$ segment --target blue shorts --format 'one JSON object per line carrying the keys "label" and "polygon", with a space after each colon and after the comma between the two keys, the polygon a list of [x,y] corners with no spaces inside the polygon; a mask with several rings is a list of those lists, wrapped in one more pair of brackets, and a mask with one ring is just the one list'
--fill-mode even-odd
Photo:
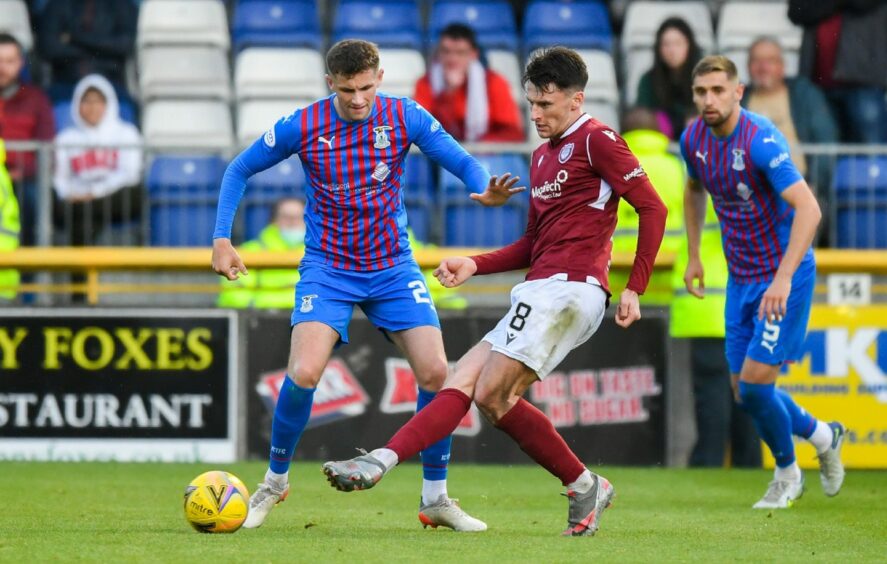
{"label": "blue shorts", "polygon": [[440,328],[440,322],[419,267],[414,261],[409,260],[390,268],[369,272],[359,272],[337,269],[313,262],[304,263],[299,267],[300,279],[296,286],[295,306],[291,319],[292,325],[308,321],[318,321],[330,326],[339,333],[341,343],[348,343],[348,327],[355,305],[359,306],[375,326],[387,332],[394,332],[428,325]]}
{"label": "blue shorts", "polygon": [[815,261],[809,259],[802,262],[793,277],[785,315],[781,321],[771,323],[766,320],[758,320],[760,302],[770,283],[739,284],[730,279],[727,286],[725,315],[726,327],[726,356],[732,374],[740,374],[746,357],[765,364],[776,365],[800,360],[803,354],[803,348],[816,279]]}

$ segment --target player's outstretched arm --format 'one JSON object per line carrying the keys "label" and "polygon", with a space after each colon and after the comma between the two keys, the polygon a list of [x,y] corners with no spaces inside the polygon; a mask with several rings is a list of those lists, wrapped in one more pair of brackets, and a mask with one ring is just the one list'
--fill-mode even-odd
{"label": "player's outstretched arm", "polygon": [[485,206],[496,207],[504,205],[512,195],[527,190],[523,185],[519,187],[515,186],[520,179],[518,176],[511,177],[511,173],[505,173],[500,176],[492,176],[484,192],[480,193],[471,193],[469,197]]}
{"label": "player's outstretched arm", "polygon": [[213,240],[212,263],[212,267],[215,272],[225,277],[229,280],[237,280],[239,274],[248,275],[247,269],[231,243],[230,239],[224,238],[217,238]]}
{"label": "player's outstretched arm", "polygon": [[[700,256],[701,232],[705,218],[707,194],[697,179],[688,178],[684,194],[684,216],[687,235],[688,255],[688,261],[683,278],[686,288],[690,294],[700,299],[704,297],[704,268]],[[693,282],[698,281],[698,286]]]}
{"label": "player's outstretched arm", "polygon": [[443,260],[439,266],[433,273],[442,285],[449,288],[459,286],[476,273],[477,267],[475,261],[468,257],[451,257]]}
{"label": "player's outstretched arm", "polygon": [[821,212],[818,202],[804,179],[802,178],[781,192],[781,196],[795,210],[788,245],[772,282],[762,298],[758,313],[759,319],[780,320],[786,312],[787,302],[791,289],[791,282],[793,275],[812,243],[821,218]]}

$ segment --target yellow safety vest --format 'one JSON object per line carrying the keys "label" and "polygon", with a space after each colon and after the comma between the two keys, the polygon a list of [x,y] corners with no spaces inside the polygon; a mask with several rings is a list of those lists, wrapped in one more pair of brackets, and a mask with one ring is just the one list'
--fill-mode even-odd
{"label": "yellow safety vest", "polygon": [[[467,308],[468,302],[466,298],[459,294],[458,288],[447,288],[441,285],[437,279],[433,274],[434,268],[423,270],[426,285],[436,309],[463,310]],[[416,239],[411,229],[408,229],[409,242],[411,249],[416,250],[436,248],[434,244],[423,243]]]}
{"label": "yellow safety vest", "polygon": [[[6,159],[5,144],[0,138],[0,252],[13,250],[19,247],[20,223],[19,207],[16,199],[12,182],[5,165]],[[18,271],[13,269],[2,269],[0,273],[0,299],[11,300],[15,298],[20,280]]]}
{"label": "yellow safety vest", "polygon": [[[262,269],[250,270],[249,274],[233,282],[223,278],[221,282],[223,288],[218,300],[218,306],[222,307],[243,309],[247,308],[292,310],[295,302],[295,285],[299,279],[297,267],[287,269]],[[262,230],[257,239],[246,242],[241,246],[242,250],[250,251],[265,250],[286,252],[303,250],[305,245],[289,246],[280,235],[279,228],[272,224]]]}
{"label": "yellow safety vest", "polygon": [[728,270],[723,251],[719,222],[710,198],[708,199],[706,215],[701,235],[700,256],[703,265],[705,289],[703,300],[688,293],[683,278],[688,260],[686,240],[681,246],[676,256],[672,277],[672,283],[674,294],[670,310],[670,333],[672,337],[682,338],[699,337],[724,337],[725,333],[724,315]]}
{"label": "yellow safety vest", "polygon": [[[651,183],[667,207],[668,212],[665,235],[659,252],[676,253],[681,246],[685,246],[683,216],[683,193],[685,181],[684,165],[678,157],[668,153],[669,138],[659,132],[650,130],[634,130],[624,134],[623,138],[630,149],[637,157],[644,169]],[[639,218],[633,207],[625,201],[621,201],[618,208],[617,226],[613,236],[613,250],[634,253],[636,249]],[[666,271],[654,271],[647,289],[640,301],[642,305],[666,305],[670,303],[672,296],[671,274]],[[611,291],[617,298],[628,282],[629,272],[611,272],[609,278]]]}

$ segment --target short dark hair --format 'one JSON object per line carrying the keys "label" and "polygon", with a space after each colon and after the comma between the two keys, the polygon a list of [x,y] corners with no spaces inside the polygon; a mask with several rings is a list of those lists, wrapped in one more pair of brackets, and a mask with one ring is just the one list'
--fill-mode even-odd
{"label": "short dark hair", "polygon": [[16,37],[9,33],[5,32],[0,32],[0,45],[14,45],[17,47],[20,54],[23,54],[23,47],[20,41]]}
{"label": "short dark hair", "polygon": [[357,39],[345,39],[334,44],[327,53],[326,60],[327,70],[330,75],[339,75],[348,78],[368,70],[378,70],[380,60],[379,51],[377,45],[371,42]]}
{"label": "short dark hair", "polygon": [[553,84],[558,90],[584,90],[588,80],[588,73],[584,61],[576,51],[562,46],[556,46],[550,48],[540,49],[533,54],[522,77],[522,83],[525,87],[529,82],[540,90],[544,90]]}
{"label": "short dark hair", "polygon": [[465,40],[470,43],[470,44],[474,50],[479,50],[479,45],[477,41],[477,37],[475,31],[470,26],[460,23],[451,23],[442,30],[440,34],[440,38],[446,37],[451,39],[460,40]]}

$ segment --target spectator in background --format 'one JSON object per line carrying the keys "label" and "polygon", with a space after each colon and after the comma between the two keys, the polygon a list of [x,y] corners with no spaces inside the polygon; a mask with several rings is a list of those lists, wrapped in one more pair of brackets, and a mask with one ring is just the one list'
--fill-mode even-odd
{"label": "spectator in background", "polygon": [[139,217],[141,199],[140,186],[142,170],[141,136],[134,125],[121,121],[116,93],[110,82],[100,75],[87,75],[77,84],[72,98],[71,113],[74,125],[61,131],[56,139],[54,186],[61,204],[57,220],[71,219],[70,225],[64,226],[70,230],[73,246],[94,244],[103,227],[115,222],[133,221]]}
{"label": "spectator in background", "polygon": [[887,103],[884,98],[887,85],[887,3],[881,0],[789,0],[789,20],[804,27],[804,33],[800,59],[800,74],[809,78],[822,89],[838,122],[842,124],[841,132],[844,141],[874,144],[887,142]]}
{"label": "spectator in background", "polygon": [[[54,134],[54,121],[52,109],[48,99],[40,89],[30,84],[22,84],[19,79],[24,63],[23,51],[20,43],[10,34],[0,32],[0,137],[8,141],[50,141]],[[7,168],[21,200],[23,221],[22,242],[27,245],[34,243],[37,212],[36,161],[35,153],[31,151],[23,152],[9,151],[7,157]]]}
{"label": "spectator in background", "polygon": [[[294,309],[295,297],[294,285],[299,281],[299,271],[295,268],[285,269],[256,269],[233,281],[221,279],[222,288],[217,304],[221,307],[234,308],[279,309],[290,310]],[[261,231],[256,239],[248,241],[241,246],[239,250],[252,251],[303,252],[306,229],[304,218],[305,205],[302,200],[294,197],[286,197],[277,201],[273,206],[270,223]]]}
{"label": "spectator in background", "polygon": [[697,114],[692,98],[692,71],[696,63],[701,59],[702,53],[692,30],[686,21],[676,16],[665,20],[658,29],[654,49],[654,63],[652,68],[642,76],[638,86],[636,105],[656,111],[661,131],[674,141],[678,139],[689,119]]}
{"label": "spectator in background", "polygon": [[427,74],[417,82],[414,99],[429,111],[454,138],[465,141],[505,141],[520,142],[525,139],[521,116],[506,79],[483,66],[480,60],[480,50],[473,30],[462,24],[451,24],[442,31],[434,59]]}
{"label": "spectator in background", "polygon": [[134,4],[127,0],[51,0],[44,9],[37,28],[41,55],[51,64],[53,85],[51,93],[55,100],[66,99],[79,79],[94,73],[107,77],[118,90],[124,91],[126,61],[133,53],[138,13]]}
{"label": "spectator in background", "polygon": [[[814,84],[804,77],[786,78],[782,48],[775,38],[758,38],[749,48],[748,64],[750,80],[742,100],[742,105],[748,109],[769,118],[786,138],[792,153],[792,159],[801,173],[807,178],[819,197],[821,207],[827,208],[828,202],[826,198],[831,180],[831,162],[828,156],[812,156],[808,158],[798,149],[800,143],[839,143],[838,129],[824,95]],[[819,233],[827,233],[827,229],[821,229]],[[823,217],[827,218],[828,214],[824,212]]]}
{"label": "spectator in background", "polygon": [[[0,138],[0,252],[9,252],[19,247],[20,222],[19,209],[13,188],[12,182],[5,166],[5,144]],[[16,288],[19,283],[19,272],[13,269],[0,269],[0,305],[15,299],[17,292]]]}

